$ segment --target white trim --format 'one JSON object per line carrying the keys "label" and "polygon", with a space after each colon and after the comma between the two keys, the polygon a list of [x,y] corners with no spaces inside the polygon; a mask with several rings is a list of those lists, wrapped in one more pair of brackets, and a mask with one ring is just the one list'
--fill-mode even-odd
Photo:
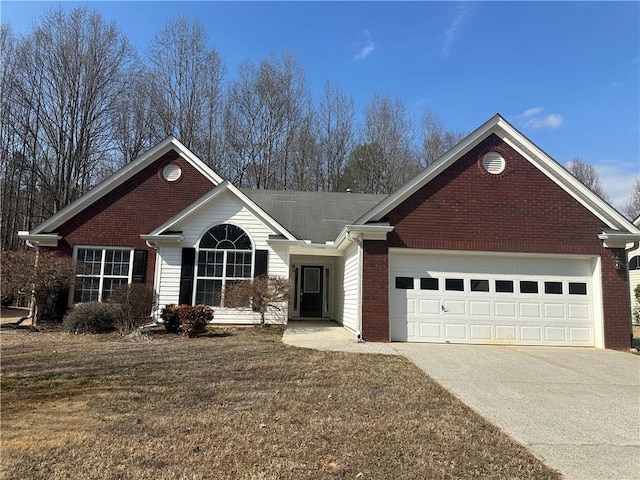
{"label": "white trim", "polygon": [[380,219],[441,173],[487,137],[492,134],[496,134],[560,187],[611,228],[618,230],[624,230],[634,233],[640,233],[637,227],[617,211],[579,182],[564,168],[540,149],[499,115],[496,114],[428,167],[398,190],[387,197],[357,220],[354,224],[363,224]]}
{"label": "white trim", "polygon": [[228,181],[225,180],[215,188],[166,221],[161,225],[148,234],[149,236],[158,237],[164,232],[170,230],[175,225],[189,216],[193,214],[213,200],[224,193],[229,192],[234,195],[255,215],[263,222],[273,230],[277,231],[289,240],[297,240],[294,235],[277,222],[239,190]]}
{"label": "white trim", "polygon": [[[117,251],[125,251],[129,252],[129,263],[127,279],[127,284],[131,284],[132,282],[134,255],[134,247],[120,246],[83,245],[73,245],[72,259],[76,262],[78,261],[77,256],[79,249],[97,250],[101,250],[101,258],[100,273],[97,275],[83,275],[77,274],[74,276],[74,280],[69,291],[68,306],[73,308],[73,305],[83,302],[74,302],[75,292],[75,278],[99,278],[98,293],[97,301],[102,302],[102,296],[105,276],[104,271],[106,255],[106,250]],[[123,278],[126,276],[120,275],[108,275],[107,278]]]}
{"label": "white trim", "polygon": [[362,225],[358,224],[346,225],[345,226],[340,233],[334,243],[334,248],[344,250],[348,244],[344,240],[352,241],[356,238],[361,238],[365,240],[386,240],[387,234],[394,230],[394,227],[386,223],[382,223],[378,224],[368,224]]}
{"label": "white trim", "polygon": [[29,246],[33,248],[37,248],[38,246],[47,247],[58,247],[58,241],[63,237],[55,233],[47,234],[31,234],[27,231],[18,231],[18,237],[26,241]]}
{"label": "white trim", "polygon": [[86,193],[50,217],[30,232],[34,234],[48,231],[56,228],[99,199],[129,179],[162,156],[173,149],[216,187],[224,180],[174,137],[170,136],[91,189]]}
{"label": "white trim", "polygon": [[640,241],[640,234],[632,233],[605,232],[597,236],[602,241],[605,248],[626,248],[628,243],[635,243]]}

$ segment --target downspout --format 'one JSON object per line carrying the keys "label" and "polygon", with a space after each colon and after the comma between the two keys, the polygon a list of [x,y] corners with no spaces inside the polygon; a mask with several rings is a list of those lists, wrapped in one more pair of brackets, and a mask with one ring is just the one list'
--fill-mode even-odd
{"label": "downspout", "polygon": [[354,235],[350,232],[347,232],[347,238],[355,243],[359,249],[358,254],[358,268],[359,272],[358,279],[358,327],[356,333],[356,338],[359,343],[365,342],[362,333],[362,288],[363,258],[364,248],[361,236],[361,234]]}

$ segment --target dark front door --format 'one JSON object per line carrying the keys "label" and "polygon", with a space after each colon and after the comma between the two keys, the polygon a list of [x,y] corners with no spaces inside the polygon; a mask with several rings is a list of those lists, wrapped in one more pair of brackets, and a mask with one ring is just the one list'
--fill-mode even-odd
{"label": "dark front door", "polygon": [[301,271],[301,286],[300,317],[322,317],[323,266],[302,266]]}

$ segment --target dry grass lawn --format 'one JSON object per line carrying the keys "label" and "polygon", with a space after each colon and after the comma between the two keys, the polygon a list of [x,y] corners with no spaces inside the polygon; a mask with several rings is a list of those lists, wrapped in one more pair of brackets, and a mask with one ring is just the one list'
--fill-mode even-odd
{"label": "dry grass lawn", "polygon": [[155,332],[146,338],[134,337],[72,335],[58,332],[1,334],[1,478],[8,479],[406,479],[470,478],[539,479],[561,478],[521,447],[460,403],[407,360],[397,357],[312,351],[282,345],[280,329],[251,329],[225,330],[204,338],[190,339]]}

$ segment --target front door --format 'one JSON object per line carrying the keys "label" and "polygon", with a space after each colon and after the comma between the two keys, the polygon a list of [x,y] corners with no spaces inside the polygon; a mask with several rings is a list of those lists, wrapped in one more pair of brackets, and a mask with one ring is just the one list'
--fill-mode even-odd
{"label": "front door", "polygon": [[301,286],[300,291],[301,295],[300,304],[300,317],[322,317],[323,266],[302,266],[301,271]]}

